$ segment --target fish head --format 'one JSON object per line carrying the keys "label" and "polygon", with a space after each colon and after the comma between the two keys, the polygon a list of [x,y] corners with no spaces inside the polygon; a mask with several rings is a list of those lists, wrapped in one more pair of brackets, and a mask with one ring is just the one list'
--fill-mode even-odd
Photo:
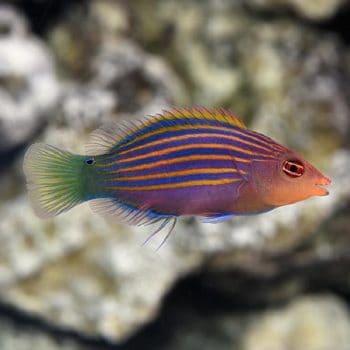
{"label": "fish head", "polygon": [[252,161],[252,176],[256,191],[260,197],[260,200],[267,205],[276,207],[293,203],[315,196],[324,196],[329,194],[328,190],[323,186],[329,185],[332,181],[298,154],[290,150],[286,149],[286,151],[282,152],[274,159],[261,161]]}

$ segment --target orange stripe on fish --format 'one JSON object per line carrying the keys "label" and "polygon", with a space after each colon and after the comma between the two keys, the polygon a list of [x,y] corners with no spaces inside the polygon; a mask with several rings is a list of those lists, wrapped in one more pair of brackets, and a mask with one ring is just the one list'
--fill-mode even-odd
{"label": "orange stripe on fish", "polygon": [[[206,129],[218,131],[224,131],[232,133],[233,132],[248,138],[252,139],[252,141],[256,141],[261,143],[268,147],[266,149],[274,149],[278,151],[284,150],[283,148],[277,144],[270,142],[273,140],[266,140],[268,139],[263,137],[259,138],[249,133],[242,132],[238,129],[232,129],[232,127],[219,126],[207,125],[194,125],[194,129],[198,130],[199,129]],[[147,138],[167,132],[183,130],[188,130],[188,125],[177,125],[175,126],[163,127],[160,129],[149,132],[138,136],[134,139],[127,142],[119,147],[122,149],[125,147],[129,147],[133,144]],[[245,131],[248,129],[244,129]],[[242,142],[242,140],[239,141]]]}
{"label": "orange stripe on fish", "polygon": [[[223,145],[210,143],[206,144],[200,143],[201,144],[180,145],[182,146],[171,147],[162,150],[151,152],[147,154],[143,154],[125,159],[119,159],[117,164],[122,164],[137,160],[149,158],[153,156],[159,156],[168,154],[173,152],[196,148],[201,149],[209,148],[216,149],[227,149],[254,156],[261,156],[273,159],[274,157],[273,155],[269,155],[261,154],[237,147],[229,145]],[[109,163],[105,163],[103,166],[108,167],[116,163],[114,161]],[[253,159],[247,159],[249,162]]]}
{"label": "orange stripe on fish", "polygon": [[251,142],[244,140],[240,139],[239,137],[217,133],[203,133],[199,134],[192,134],[176,136],[165,138],[161,140],[158,140],[129,149],[124,151],[118,152],[119,155],[123,155],[150,147],[166,143],[167,142],[184,140],[198,138],[212,137],[225,139],[240,142],[252,147],[258,148],[272,154],[271,148],[267,148]]}
{"label": "orange stripe on fish", "polygon": [[[234,162],[235,161],[246,163],[250,163],[250,160],[242,158],[235,157],[223,155],[197,155],[193,156],[189,156],[174,158],[175,159],[162,160],[150,163],[142,164],[129,167],[118,168],[117,170],[107,172],[110,174],[136,171],[154,168],[158,166],[174,164],[184,162],[190,162],[198,160],[226,160]],[[118,161],[116,161],[111,165],[118,165]],[[104,164],[99,167],[104,168]]]}
{"label": "orange stripe on fish", "polygon": [[140,186],[107,186],[105,189],[112,190],[138,191],[136,190],[145,191],[152,190],[165,189],[182,188],[190,186],[210,186],[228,184],[237,182],[242,180],[240,179],[235,179],[229,178],[231,179],[209,180],[201,180],[185,181],[177,183],[162,184],[158,185]]}

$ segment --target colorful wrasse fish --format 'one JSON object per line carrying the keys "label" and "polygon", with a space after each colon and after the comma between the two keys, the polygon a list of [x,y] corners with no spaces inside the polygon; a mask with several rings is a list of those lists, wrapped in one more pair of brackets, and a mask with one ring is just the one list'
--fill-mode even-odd
{"label": "colorful wrasse fish", "polygon": [[161,222],[160,229],[172,220],[174,227],[177,217],[185,215],[198,216],[207,222],[217,222],[228,219],[235,215],[256,214],[311,197],[327,195],[328,191],[323,186],[332,182],[295,152],[263,135],[247,129],[239,118],[230,112],[219,109],[196,108],[175,108],[150,118],[121,132],[116,124],[102,127],[93,133],[87,148],[88,155],[77,155],[46,144],[33,144],[25,154],[24,167],[28,189],[36,213],[41,217],[50,217],[61,213],[84,201],[90,201],[93,210],[103,215],[115,215],[127,223],[140,225]]}

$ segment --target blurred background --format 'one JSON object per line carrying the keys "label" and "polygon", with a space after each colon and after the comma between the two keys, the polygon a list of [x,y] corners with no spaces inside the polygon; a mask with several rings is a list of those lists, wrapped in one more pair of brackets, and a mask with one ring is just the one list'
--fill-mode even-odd
{"label": "blurred background", "polygon": [[[175,350],[350,350],[350,4],[346,0],[91,0],[1,0],[0,6],[0,350],[164,349]],[[34,215],[26,194],[22,169],[23,154],[27,146],[39,140],[82,153],[89,133],[106,121],[138,118],[171,106],[194,105],[229,107],[241,117],[250,128],[266,134],[301,153],[333,180],[330,196],[312,199],[259,216],[240,218],[217,225],[201,224],[194,220],[182,220],[168,241],[159,251],[154,250],[164,238],[160,232],[149,244],[141,246],[153,229],[130,227],[92,215],[86,203],[54,219],[40,220]]]}

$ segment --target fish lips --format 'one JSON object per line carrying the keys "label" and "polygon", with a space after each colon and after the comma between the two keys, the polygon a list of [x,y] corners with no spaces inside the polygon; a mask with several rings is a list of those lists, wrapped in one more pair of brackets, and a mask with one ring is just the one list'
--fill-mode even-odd
{"label": "fish lips", "polygon": [[329,193],[328,189],[323,186],[325,186],[330,185],[332,181],[329,178],[325,177],[321,179],[323,180],[316,182],[315,184],[316,188],[316,195],[321,196],[325,196],[329,194]]}

